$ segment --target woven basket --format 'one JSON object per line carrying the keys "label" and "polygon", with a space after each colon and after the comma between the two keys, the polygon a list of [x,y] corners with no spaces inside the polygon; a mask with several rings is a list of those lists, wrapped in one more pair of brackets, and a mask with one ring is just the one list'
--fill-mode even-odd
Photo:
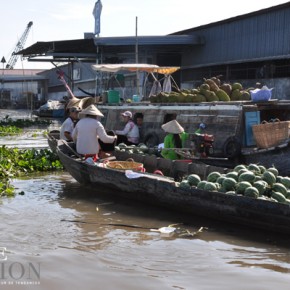
{"label": "woven basket", "polygon": [[265,149],[266,148],[268,148],[276,146],[284,142],[289,138],[288,127],[288,122],[286,121],[282,122],[278,119],[276,119],[272,122],[268,122],[264,121],[261,124],[252,126],[253,134],[256,141],[257,147]]}
{"label": "woven basket", "polygon": [[106,163],[106,167],[109,168],[113,169],[128,170],[132,170],[143,171],[143,164],[141,163],[136,162],[132,161],[110,161]]}

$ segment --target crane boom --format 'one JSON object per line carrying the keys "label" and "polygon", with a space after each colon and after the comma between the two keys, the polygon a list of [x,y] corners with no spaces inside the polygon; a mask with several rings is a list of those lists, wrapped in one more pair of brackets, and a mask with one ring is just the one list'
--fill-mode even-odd
{"label": "crane boom", "polygon": [[18,59],[19,55],[15,54],[24,48],[24,45],[28,36],[30,30],[33,23],[34,22],[30,21],[27,26],[24,32],[19,40],[16,45],[6,66],[6,69],[13,69]]}

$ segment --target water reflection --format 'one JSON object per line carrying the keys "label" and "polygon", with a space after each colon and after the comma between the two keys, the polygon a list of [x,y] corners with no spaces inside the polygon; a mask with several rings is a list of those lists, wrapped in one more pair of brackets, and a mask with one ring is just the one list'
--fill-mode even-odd
{"label": "water reflection", "polygon": [[[275,288],[284,290],[289,288],[290,276],[289,237],[256,231],[246,227],[242,227],[194,216],[188,216],[152,206],[144,205],[113,197],[108,192],[101,189],[97,194],[73,180],[67,172],[36,174],[13,181],[18,190],[26,192],[24,196],[19,195],[11,199],[3,198],[0,207],[0,246],[7,247],[9,261],[41,263],[41,286],[34,289],[109,289],[227,289],[269,290]],[[181,223],[192,232],[203,226],[208,229],[195,238],[187,239],[176,236],[170,237],[149,230],[153,228],[158,228],[177,223]],[[14,289],[10,287],[6,288],[1,285],[1,289]],[[24,289],[31,289],[22,285]]]}
{"label": "water reflection", "polygon": [[[286,242],[272,237],[272,242],[268,241],[269,235],[258,234],[251,230],[237,228],[197,217],[187,217],[173,212],[150,206],[133,203],[125,200],[109,197],[107,192],[100,191],[98,197],[89,189],[78,184],[66,173],[33,175],[28,178],[15,180],[15,185],[25,192],[25,196],[18,196],[13,199],[4,199],[1,207],[0,219],[7,222],[1,224],[0,244],[8,246],[10,257],[20,259],[35,259],[45,265],[46,273],[42,281],[42,289],[72,289],[72,284],[67,284],[69,273],[79,273],[83,279],[75,285],[89,289],[95,279],[102,277],[101,288],[112,289],[136,289],[136,283],[142,285],[146,280],[149,286],[137,289],[173,289],[192,289],[193,282],[200,290],[204,284],[207,289],[217,289],[213,280],[222,281],[220,289],[245,289],[236,287],[237,281],[248,284],[246,289],[270,289],[278,286],[282,290],[284,284],[290,282],[289,273],[289,249]],[[189,229],[193,231],[202,225],[209,228],[194,239],[185,239],[177,237],[167,237],[155,232],[151,232],[149,228],[156,228],[182,222]],[[52,277],[59,277],[57,286],[52,286]],[[261,277],[261,288],[252,287]],[[123,285],[118,284],[119,278],[121,274]],[[279,280],[275,280],[275,272],[280,275]],[[141,228],[129,227],[134,225]]]}
{"label": "water reflection", "polygon": [[[0,139],[0,146],[15,147],[22,149],[34,148],[41,149],[48,147],[47,140],[45,133],[52,130],[57,130],[60,128],[62,120],[58,119],[50,119],[49,121],[51,122],[49,126],[46,125],[29,127],[24,128],[22,134],[2,137]],[[7,116],[13,120],[18,119],[35,119],[35,115],[34,117],[29,110],[4,110],[0,109],[0,119],[3,120]]]}

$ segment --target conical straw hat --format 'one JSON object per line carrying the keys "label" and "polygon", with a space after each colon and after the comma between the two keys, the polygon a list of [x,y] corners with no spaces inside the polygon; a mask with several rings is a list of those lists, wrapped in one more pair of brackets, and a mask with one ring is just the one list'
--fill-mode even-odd
{"label": "conical straw hat", "polygon": [[184,130],[182,126],[175,120],[173,120],[169,122],[164,124],[161,126],[164,131],[168,133],[176,134],[180,134],[180,133],[184,132]]}
{"label": "conical straw hat", "polygon": [[87,115],[90,115],[104,117],[104,115],[99,111],[95,105],[91,105],[81,111],[79,114],[79,118],[83,118]]}
{"label": "conical straw hat", "polygon": [[69,109],[71,107],[76,106],[82,108],[80,109],[84,109],[91,105],[95,103],[95,101],[93,97],[86,97],[81,99],[74,97],[69,100],[67,107]]}

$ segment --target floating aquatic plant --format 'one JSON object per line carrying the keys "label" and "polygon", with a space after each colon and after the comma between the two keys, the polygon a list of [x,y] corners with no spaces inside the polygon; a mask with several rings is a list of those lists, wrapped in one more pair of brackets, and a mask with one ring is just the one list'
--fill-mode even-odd
{"label": "floating aquatic plant", "polygon": [[62,170],[63,167],[57,156],[49,149],[28,149],[8,148],[5,146],[0,146],[0,196],[12,196],[15,194],[15,190],[11,183],[11,179],[15,177],[33,172],[42,172],[58,170]]}

